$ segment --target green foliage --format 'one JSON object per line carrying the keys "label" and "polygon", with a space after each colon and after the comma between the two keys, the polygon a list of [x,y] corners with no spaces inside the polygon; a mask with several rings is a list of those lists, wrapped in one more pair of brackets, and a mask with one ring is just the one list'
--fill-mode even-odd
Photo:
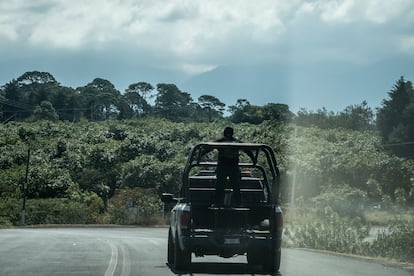
{"label": "green foliage", "polygon": [[393,88],[388,94],[389,98],[383,101],[382,106],[378,111],[377,118],[377,126],[380,132],[383,141],[391,151],[400,156],[414,159],[414,128],[413,124],[414,118],[414,89],[412,83],[401,77],[396,83]]}
{"label": "green foliage", "polygon": [[359,218],[342,217],[337,213],[328,208],[326,209],[323,217],[317,218],[310,222],[302,225],[293,225],[289,227],[286,233],[286,238],[291,240],[292,245],[297,247],[319,249],[345,253],[360,254],[363,243],[363,239],[368,235],[369,228],[364,225]]}
{"label": "green foliage", "polygon": [[37,165],[32,165],[29,173],[30,183],[28,187],[28,198],[43,198],[64,197],[66,191],[70,186],[74,184],[71,178],[70,173],[66,170],[54,167],[49,167],[44,164],[35,164]]}
{"label": "green foliage", "polygon": [[396,190],[401,187],[405,192],[406,202],[412,202],[413,196],[411,192],[414,176],[414,163],[389,154],[382,150],[380,139],[374,131],[350,131],[342,129],[330,130],[322,130],[318,128],[308,128],[296,127],[296,131],[289,140],[289,160],[290,166],[287,172],[288,182],[293,181],[293,176],[297,177],[295,195],[307,198],[319,195],[322,191],[348,186],[366,193],[368,198],[375,202],[380,202],[385,196],[389,196],[393,202],[396,198]]}
{"label": "green foliage", "polygon": [[409,222],[400,220],[387,228],[379,231],[377,236],[371,242],[365,239],[368,235],[370,228],[365,223],[364,225],[359,217],[351,218],[348,216],[341,216],[329,208],[325,208],[325,214],[313,217],[310,222],[300,223],[298,220],[285,228],[284,239],[287,246],[325,250],[344,253],[378,257],[382,257],[394,259],[405,262],[414,262],[414,226],[413,221]]}
{"label": "green foliage", "polygon": [[[22,205],[21,201],[18,197],[2,196],[0,198],[0,226],[4,226],[17,225],[20,223],[20,219],[21,205]],[[20,195],[18,192],[15,194]]]}
{"label": "green foliage", "polygon": [[120,187],[127,187],[158,188],[164,177],[162,169],[162,164],[155,156],[145,155],[138,158],[130,161],[123,166],[121,177],[122,181]]}
{"label": "green foliage", "polygon": [[336,126],[341,127],[348,129],[355,130],[366,130],[373,129],[374,124],[374,114],[372,110],[368,105],[366,101],[364,101],[358,105],[352,105],[347,107],[341,112],[337,115]]}
{"label": "green foliage", "polygon": [[90,209],[86,204],[79,202],[66,199],[50,198],[49,199],[31,200],[27,200],[26,217],[26,223],[31,225],[36,224],[83,224],[96,223],[95,219],[99,214],[93,205]]}
{"label": "green foliage", "polygon": [[[271,120],[255,125],[247,123],[233,124],[223,120],[209,123],[176,123],[167,120],[148,117],[133,120],[96,122],[83,121],[72,123],[39,121],[35,123],[23,123],[11,122],[0,127],[0,167],[0,224],[5,225],[19,225],[22,204],[22,188],[25,181],[25,169],[28,146],[31,150],[28,184],[28,200],[26,206],[26,224],[81,223],[153,224],[163,222],[162,207],[159,197],[160,192],[178,193],[181,174],[189,148],[201,141],[211,141],[221,136],[225,126],[230,125],[235,128],[235,136],[246,142],[267,143],[275,149],[280,168],[283,173],[282,194],[282,205],[291,201],[293,175],[296,181],[295,198],[298,216],[303,217],[303,224],[296,222],[293,227],[289,226],[287,235],[294,245],[351,253],[407,259],[412,255],[409,250],[404,251],[403,244],[412,244],[410,228],[394,228],[378,241],[368,244],[363,240],[367,233],[365,211],[373,204],[392,209],[413,207],[414,201],[414,162],[400,158],[383,150],[380,136],[373,130],[353,131],[343,129],[325,129],[283,124]],[[381,247],[381,243],[398,245],[398,250],[387,252]],[[393,217],[393,221],[401,225],[400,221]]]}
{"label": "green foliage", "polygon": [[130,109],[133,115],[128,118],[135,117],[140,117],[151,114],[151,107],[148,103],[148,99],[152,98],[152,92],[154,88],[151,84],[144,82],[140,82],[129,85],[125,92],[124,97],[129,109]]}
{"label": "green foliage", "polygon": [[34,117],[38,120],[47,120],[54,121],[58,120],[59,117],[56,111],[51,102],[47,101],[42,101],[39,106],[37,106],[33,113]]}
{"label": "green foliage", "polygon": [[294,120],[297,125],[309,127],[316,127],[324,129],[339,128],[343,128],[353,130],[368,130],[373,129],[374,125],[374,114],[372,110],[368,105],[366,101],[363,101],[361,104],[348,106],[342,111],[335,114],[334,112],[328,112],[325,108],[319,109],[315,112],[304,109],[299,110]]}
{"label": "green foliage", "polygon": [[103,120],[111,118],[116,118],[119,114],[121,103],[120,105],[121,94],[110,81],[103,79],[99,78],[95,78],[92,82],[83,87],[78,88],[82,99],[82,107],[86,110],[85,115],[89,120],[96,121]]}
{"label": "green foliage", "polygon": [[289,111],[289,107],[285,104],[281,104],[269,103],[262,107],[250,104],[250,102],[246,99],[238,99],[234,106],[229,106],[229,110],[231,114],[230,118],[233,123],[244,123],[259,124],[267,120],[270,120],[280,122],[289,122],[293,118],[294,114]]}
{"label": "green foliage", "polygon": [[109,208],[108,210],[110,223],[121,224],[153,224],[159,222],[162,215],[162,203],[155,190],[154,189],[132,188],[134,189],[127,188],[116,191],[118,192],[110,199]]}
{"label": "green foliage", "polygon": [[367,201],[367,194],[359,189],[351,188],[350,186],[346,185],[342,187],[333,188],[328,191],[322,193],[311,199],[314,205],[318,211],[318,216],[325,216],[328,209],[332,210],[336,213],[342,217],[348,217],[353,218],[358,217],[362,218]]}
{"label": "green foliage", "polygon": [[367,248],[365,249],[365,253],[374,256],[386,257],[402,261],[409,262],[414,262],[414,222],[409,223],[405,222],[392,225],[385,231],[380,232],[377,237],[372,244],[367,245]]}
{"label": "green foliage", "polygon": [[[104,210],[104,203],[97,195],[90,192],[82,192],[75,186],[68,189],[66,198],[29,199],[26,203],[26,224],[81,224],[96,223],[100,222],[100,218]],[[21,221],[22,203],[20,191],[16,191],[13,195],[6,195],[0,196],[0,226],[19,225]]]}
{"label": "green foliage", "polygon": [[[25,121],[32,120],[58,120],[76,122],[83,119],[91,121],[101,121],[111,119],[121,120],[151,116],[157,116],[177,122],[192,122],[220,120],[224,117],[225,104],[215,97],[210,95],[199,96],[198,103],[193,101],[190,93],[181,91],[175,84],[160,83],[156,85],[156,93],[152,84],[145,82],[131,83],[122,95],[110,81],[100,78],[96,78],[91,82],[75,89],[69,87],[61,86],[50,73],[34,71],[25,73],[17,79],[5,84],[0,92],[0,114],[7,120]],[[235,106],[230,106],[229,109],[232,114],[231,118],[234,123],[245,122],[258,124],[266,120],[275,120],[282,122],[290,120],[293,116],[287,105],[283,104],[270,103],[262,107],[258,106],[240,104],[240,99]],[[152,98],[156,100],[150,102]]]}
{"label": "green foliage", "polygon": [[190,118],[190,110],[192,99],[189,93],[183,92],[174,84],[166,84],[162,83],[157,85],[157,89],[158,93],[155,102],[155,107],[156,112],[164,117],[173,121],[181,121],[185,118]]}
{"label": "green foliage", "polygon": [[225,104],[223,103],[217,98],[213,96],[209,95],[201,95],[198,99],[200,106],[208,111],[208,116],[209,120],[207,121],[211,122],[213,117],[214,118],[219,118],[223,116],[223,112],[224,110]]}

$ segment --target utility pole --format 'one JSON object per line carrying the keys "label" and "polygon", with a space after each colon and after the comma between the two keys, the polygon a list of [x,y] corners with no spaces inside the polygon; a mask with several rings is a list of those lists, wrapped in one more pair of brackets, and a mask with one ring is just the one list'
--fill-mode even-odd
{"label": "utility pole", "polygon": [[[296,184],[297,166],[297,161],[295,160],[294,168],[293,173],[292,185],[291,196],[291,208],[292,219],[294,219],[295,215],[295,194]],[[295,128],[294,136],[296,139],[297,135],[297,128]]]}
{"label": "utility pole", "polygon": [[30,131],[25,130],[24,128],[20,128],[19,131],[19,136],[22,141],[27,145],[27,157],[26,164],[25,181],[23,184],[23,200],[21,216],[21,224],[25,226],[26,207],[26,203],[28,184],[29,165],[30,161],[30,152],[31,142],[34,138],[34,134]]}
{"label": "utility pole", "polygon": [[26,202],[28,183],[29,164],[30,160],[30,143],[27,144],[28,147],[26,164],[25,181],[23,185],[23,200],[21,216],[21,225],[25,225],[25,220],[26,212],[25,208],[26,206]]}

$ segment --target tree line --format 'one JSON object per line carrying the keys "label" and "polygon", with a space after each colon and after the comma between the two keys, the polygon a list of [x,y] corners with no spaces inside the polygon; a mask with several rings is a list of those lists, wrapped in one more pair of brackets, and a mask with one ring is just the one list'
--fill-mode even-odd
{"label": "tree line", "polygon": [[41,120],[77,122],[81,120],[94,121],[102,121],[110,119],[122,120],[149,117],[158,117],[167,119],[174,122],[210,122],[223,119],[229,120],[234,123],[244,123],[259,124],[265,121],[274,121],[282,123],[291,122],[301,126],[315,126],[321,128],[341,128],[353,130],[378,130],[385,145],[393,152],[403,157],[414,158],[414,91],[412,82],[406,80],[402,76],[388,93],[388,98],[383,100],[381,107],[377,108],[375,113],[365,100],[362,103],[348,106],[342,111],[336,113],[322,108],[312,112],[302,108],[295,114],[289,110],[289,106],[282,103],[269,103],[262,106],[253,105],[246,99],[238,99],[234,105],[227,106],[228,117],[225,116],[226,106],[220,99],[211,95],[201,95],[195,102],[190,93],[182,91],[174,84],[160,83],[155,86],[146,82],[138,82],[130,84],[123,94],[108,80],[96,78],[91,82],[75,89],[70,87],[63,86],[48,72],[31,71],[26,73],[2,86],[0,90],[0,120],[4,123],[11,121],[23,121],[30,122]]}
{"label": "tree line", "polygon": [[[74,88],[62,86],[50,73],[34,71],[25,73],[16,79],[2,86],[0,94],[1,119],[4,123],[11,120],[24,121],[45,120],[77,122],[82,119],[93,121],[101,121],[109,119],[116,119],[120,120],[155,116],[165,118],[174,122],[191,121],[199,122],[204,121],[210,121],[223,118],[226,105],[217,98],[211,95],[202,95],[195,101],[188,92],[181,91],[175,84],[160,83],[155,86],[146,82],[139,82],[130,84],[123,94],[108,80],[96,78],[85,86]],[[253,123],[260,123],[266,120],[288,120],[292,115],[287,105],[271,103],[261,107],[252,106],[246,99],[239,99],[235,105],[228,107],[231,119],[235,122],[249,121]]]}

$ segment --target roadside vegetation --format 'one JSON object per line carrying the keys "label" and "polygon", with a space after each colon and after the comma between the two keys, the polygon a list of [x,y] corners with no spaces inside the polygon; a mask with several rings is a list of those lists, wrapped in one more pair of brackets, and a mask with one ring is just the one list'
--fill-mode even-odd
{"label": "roadside vegetation", "polygon": [[[411,82],[399,79],[375,115],[365,102],[347,108],[335,114],[324,109],[316,111],[301,110],[295,115],[283,104],[252,105],[244,98],[228,108],[230,115],[224,118],[224,105],[216,98],[206,95],[193,102],[190,95],[181,91],[174,85],[157,85],[157,94],[151,85],[144,83],[134,84],[122,95],[107,81],[98,79],[84,87],[74,89],[62,87],[48,73],[30,72],[4,86],[0,92],[0,170],[0,226],[14,226],[24,224],[103,224],[149,225],[165,223],[164,207],[159,198],[162,192],[176,193],[187,153],[192,146],[201,141],[210,141],[219,137],[225,126],[232,125],[237,136],[244,141],[265,143],[275,148],[282,175],[281,201],[285,214],[285,245],[396,259],[414,262],[414,128],[414,92]],[[379,232],[367,240],[373,229]]]}

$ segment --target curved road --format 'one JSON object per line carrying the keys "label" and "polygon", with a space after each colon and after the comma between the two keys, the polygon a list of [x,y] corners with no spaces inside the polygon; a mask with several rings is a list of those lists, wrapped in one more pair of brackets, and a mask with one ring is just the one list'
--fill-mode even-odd
{"label": "curved road", "polygon": [[[133,275],[209,275],[213,274],[238,275],[261,275],[259,269],[246,266],[246,256],[227,259],[216,257],[193,258],[193,264],[189,272],[172,271],[166,264],[167,234],[168,228],[20,228],[18,229],[0,229],[0,275],[100,275],[109,276],[118,275],[122,276]],[[413,275],[414,273],[397,267],[389,266],[376,262],[353,258],[293,249],[283,249],[282,257],[281,274],[285,276],[292,275],[311,276],[353,275],[380,276],[384,275],[403,276]]]}

